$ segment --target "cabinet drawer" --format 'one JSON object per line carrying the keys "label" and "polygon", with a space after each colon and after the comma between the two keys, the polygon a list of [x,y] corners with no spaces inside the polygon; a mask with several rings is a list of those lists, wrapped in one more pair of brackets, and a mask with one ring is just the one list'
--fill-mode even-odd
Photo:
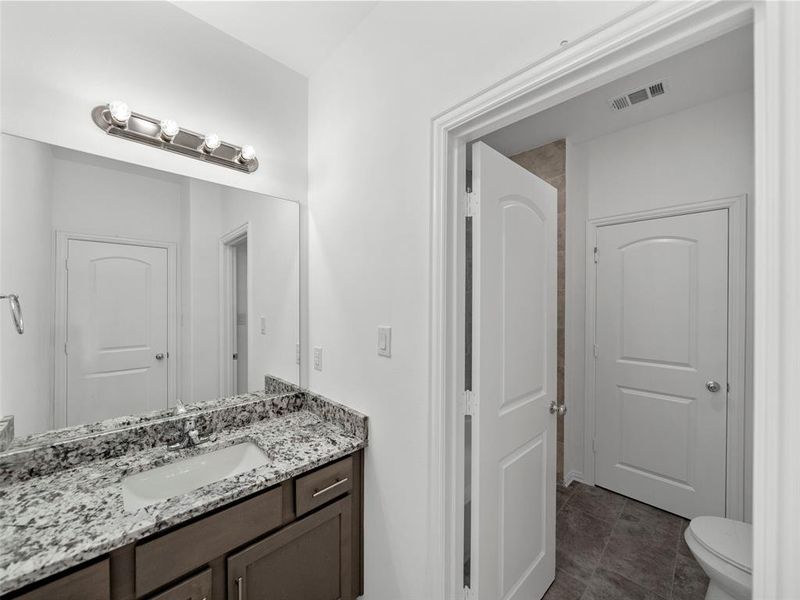
{"label": "cabinet drawer", "polygon": [[108,600],[110,596],[110,579],[109,560],[105,559],[36,588],[15,598],[19,600]]}
{"label": "cabinet drawer", "polygon": [[152,597],[150,600],[211,600],[212,594],[212,572],[210,568],[205,570],[171,587],[163,592]]}
{"label": "cabinet drawer", "polygon": [[137,596],[147,594],[222,555],[280,526],[282,522],[282,488],[275,488],[221,511],[137,546],[135,550],[135,588]]}
{"label": "cabinet drawer", "polygon": [[297,478],[296,482],[295,493],[296,514],[298,517],[336,498],[348,493],[352,490],[353,469],[352,456],[348,457],[321,468],[309,474]]}

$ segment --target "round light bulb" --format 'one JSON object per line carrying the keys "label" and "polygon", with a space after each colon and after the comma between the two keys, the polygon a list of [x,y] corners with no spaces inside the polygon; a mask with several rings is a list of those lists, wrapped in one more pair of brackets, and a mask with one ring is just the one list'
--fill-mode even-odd
{"label": "round light bulb", "polygon": [[176,121],[169,119],[163,119],[160,123],[161,136],[167,141],[171,141],[178,133],[180,129]]}
{"label": "round light bulb", "polygon": [[123,126],[126,125],[131,116],[131,111],[129,107],[125,102],[119,101],[113,101],[108,104],[108,109],[112,119],[115,124]]}
{"label": "round light bulb", "polygon": [[218,135],[213,133],[206,135],[204,139],[204,148],[207,152],[211,152],[220,146],[220,139]]}
{"label": "round light bulb", "polygon": [[250,145],[246,145],[241,148],[240,153],[240,159],[243,161],[249,161],[255,158],[256,153],[254,147]]}

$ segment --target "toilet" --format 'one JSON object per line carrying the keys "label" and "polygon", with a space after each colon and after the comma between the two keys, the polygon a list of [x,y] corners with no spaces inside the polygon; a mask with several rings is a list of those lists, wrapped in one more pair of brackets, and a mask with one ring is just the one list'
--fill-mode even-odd
{"label": "toilet", "polygon": [[750,600],[752,587],[752,525],[744,522],[712,516],[702,516],[692,519],[684,534],[686,542],[697,561],[709,577],[710,581],[705,600]]}

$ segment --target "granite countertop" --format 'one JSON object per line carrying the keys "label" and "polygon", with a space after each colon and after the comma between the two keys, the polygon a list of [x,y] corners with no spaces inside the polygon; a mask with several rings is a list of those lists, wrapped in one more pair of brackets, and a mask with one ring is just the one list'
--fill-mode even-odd
{"label": "granite countertop", "polygon": [[[249,394],[244,405],[251,414],[254,406],[280,404],[281,410],[263,412],[245,424],[227,424],[216,431],[209,442],[198,447],[172,452],[162,445],[119,452],[117,456],[88,459],[51,472],[18,479],[8,476],[0,491],[0,594],[6,593],[203,514],[211,510],[269,487],[365,447],[367,443],[366,417],[319,396],[302,392],[288,399]],[[121,480],[127,475],[238,443],[249,440],[260,447],[270,459],[266,465],[133,512],[127,512],[123,506]],[[203,417],[202,411],[192,416]]]}

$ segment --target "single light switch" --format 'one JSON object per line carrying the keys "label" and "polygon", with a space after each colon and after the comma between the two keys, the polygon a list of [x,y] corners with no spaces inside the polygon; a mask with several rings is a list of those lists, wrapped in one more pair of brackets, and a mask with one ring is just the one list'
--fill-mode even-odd
{"label": "single light switch", "polygon": [[387,357],[391,357],[391,326],[378,326],[378,355]]}
{"label": "single light switch", "polygon": [[260,320],[260,331],[262,335],[266,335],[266,317],[261,315]]}
{"label": "single light switch", "polygon": [[313,353],[314,369],[322,372],[322,356],[323,348],[318,346],[313,348]]}

